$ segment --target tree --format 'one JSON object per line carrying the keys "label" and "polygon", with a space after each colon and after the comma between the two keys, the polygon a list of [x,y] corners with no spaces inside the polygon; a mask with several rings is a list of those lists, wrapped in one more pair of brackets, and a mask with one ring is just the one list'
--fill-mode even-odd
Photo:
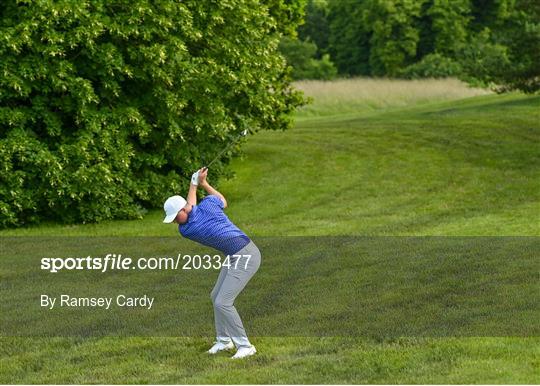
{"label": "tree", "polygon": [[457,48],[466,41],[468,34],[468,25],[471,18],[470,15],[471,9],[470,4],[470,0],[433,0],[431,7],[425,12],[431,20],[432,30],[434,37],[434,52],[451,57],[455,55]]}
{"label": "tree", "polygon": [[413,63],[419,41],[419,30],[416,24],[422,8],[422,1],[416,0],[370,0],[366,9],[363,14],[363,22],[369,26],[370,37],[370,64],[373,75],[384,76],[396,76],[402,68],[409,64]]}
{"label": "tree", "polygon": [[329,7],[326,0],[309,0],[306,7],[304,23],[298,27],[298,39],[302,41],[307,41],[312,42],[316,45],[317,49],[315,56],[316,59],[321,59],[328,49],[329,27],[328,17]]}
{"label": "tree", "polygon": [[328,51],[333,62],[336,64],[339,74],[348,75],[369,75],[372,73],[369,60],[370,54],[370,36],[369,27],[363,22],[363,13],[366,7],[367,1],[344,1],[334,0],[329,3],[329,9],[328,20],[329,24]]}
{"label": "tree", "polygon": [[[302,17],[304,1],[289,2],[284,0],[203,2],[195,0],[149,2],[142,0],[21,1],[3,0],[0,12],[0,227],[26,225],[43,219],[79,222],[138,217],[145,208],[160,206],[165,197],[186,187],[189,175],[217,152],[230,137],[244,128],[263,129],[287,129],[291,124],[290,113],[303,102],[300,94],[292,90],[285,62],[276,48],[282,35],[293,34]],[[213,171],[215,177],[224,170],[221,163]]]}
{"label": "tree", "polygon": [[281,39],[279,48],[286,59],[288,64],[292,67],[292,78],[296,80],[305,79],[313,79],[330,80],[336,76],[337,70],[334,65],[330,60],[328,54],[324,54],[321,59],[316,59],[317,46],[313,43],[287,37]]}
{"label": "tree", "polygon": [[420,41],[420,19],[423,3],[427,0],[377,0],[343,1],[336,0],[330,3],[329,24],[330,22],[329,51],[341,74],[356,75],[397,76],[400,70],[416,60],[417,48]]}
{"label": "tree", "polygon": [[491,85],[495,89],[500,92],[518,90],[530,93],[534,93],[540,91],[540,2],[533,0],[505,0],[499,2],[491,14],[495,13],[496,17],[491,17],[489,24],[477,33],[471,33],[470,42],[462,48],[463,60],[470,77]]}

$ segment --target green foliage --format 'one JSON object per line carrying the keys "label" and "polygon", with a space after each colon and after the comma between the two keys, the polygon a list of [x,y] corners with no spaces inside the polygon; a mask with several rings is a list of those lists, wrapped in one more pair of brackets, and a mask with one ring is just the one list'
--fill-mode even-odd
{"label": "green foliage", "polygon": [[468,74],[485,83],[492,84],[497,91],[501,92],[513,90],[519,90],[529,93],[534,93],[540,91],[540,2],[533,0],[502,1],[498,9],[498,17],[492,24],[492,28],[486,28],[479,33],[471,35],[471,45],[464,48],[469,54],[472,49],[477,48],[476,57],[482,57],[481,61],[468,60]]}
{"label": "green foliage", "polygon": [[[399,76],[415,77],[422,76],[458,76],[477,85],[489,85],[499,91],[519,90],[533,93],[540,89],[540,2],[536,0],[380,0],[345,1],[329,1],[326,14],[308,4],[306,20],[316,20],[324,28],[328,25],[328,46],[323,50],[331,55],[340,75]],[[312,27],[302,29],[305,40],[315,36],[321,39]]]}
{"label": "green foliage", "polygon": [[329,80],[334,79],[337,75],[337,70],[334,64],[330,59],[329,54],[324,54],[320,60],[312,59],[310,61],[310,65],[308,69],[302,77],[302,79],[314,79]]}
{"label": "green foliage", "polygon": [[329,24],[329,42],[328,51],[340,74],[349,75],[371,75],[371,70],[369,58],[370,52],[370,36],[367,27],[362,21],[362,15],[365,8],[366,1],[361,2],[339,1],[334,1],[329,4],[328,22]]}
{"label": "green foliage", "polygon": [[459,59],[464,71],[464,76],[469,83],[477,86],[492,87],[496,87],[497,79],[493,72],[502,73],[510,70],[511,64],[508,55],[508,51],[507,47],[493,42],[491,38],[491,31],[486,27],[483,31],[470,37],[467,43],[463,45],[459,51]]}
{"label": "green foliage", "polygon": [[317,51],[315,57],[318,59],[322,59],[323,55],[327,53],[329,33],[330,35],[328,18],[329,6],[327,0],[309,0],[306,6],[305,17],[304,23],[298,27],[298,36],[299,40],[308,41],[312,41],[317,47]]}
{"label": "green foliage", "polygon": [[425,78],[435,78],[458,77],[463,73],[462,66],[454,60],[437,53],[429,54],[423,57],[420,61],[409,66],[400,72],[400,76],[410,79]]}
{"label": "green foliage", "polygon": [[[291,90],[284,61],[277,50],[280,35],[293,33],[302,16],[303,1],[268,0],[261,5],[258,1],[181,2],[169,0],[149,3],[143,0],[44,1],[40,2],[4,0],[0,15],[0,227],[25,225],[45,219],[72,222],[88,222],[111,218],[140,216],[143,208],[159,206],[165,197],[186,187],[188,176],[216,153],[233,134],[247,127],[261,129],[286,129],[292,124],[290,114],[302,101],[300,94]],[[223,172],[223,164],[213,170],[214,177]]]}
{"label": "green foliage", "polygon": [[433,0],[431,7],[427,10],[426,14],[430,17],[432,25],[432,32],[434,35],[434,49],[437,53],[454,55],[457,46],[465,41],[468,35],[468,25],[470,18],[470,0]]}
{"label": "green foliage", "polygon": [[293,79],[321,79],[328,80],[333,78],[337,75],[337,70],[331,61],[328,54],[324,54],[321,59],[315,59],[317,48],[315,43],[303,41],[288,37],[283,37],[280,43],[279,48],[285,57],[288,63],[292,68],[292,75]]}
{"label": "green foliage", "polygon": [[363,23],[367,25],[370,36],[370,64],[373,75],[382,76],[382,75],[393,76],[397,75],[400,69],[412,62],[416,55],[416,51],[419,40],[419,32],[413,21],[420,16],[422,2],[417,0],[370,0],[363,14]]}
{"label": "green foliage", "polygon": [[410,64],[415,60],[420,37],[420,31],[417,27],[422,10],[423,1],[411,0],[366,0],[358,2],[338,1],[331,3],[329,15],[330,31],[328,50],[340,73],[350,75],[361,75],[394,76],[398,74],[399,70]]}

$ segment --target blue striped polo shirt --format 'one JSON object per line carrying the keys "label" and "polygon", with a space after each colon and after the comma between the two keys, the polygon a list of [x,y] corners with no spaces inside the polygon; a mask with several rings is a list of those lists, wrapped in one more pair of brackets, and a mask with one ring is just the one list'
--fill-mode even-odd
{"label": "blue striped polo shirt", "polygon": [[232,255],[238,252],[250,242],[249,237],[230,221],[223,211],[224,205],[221,199],[215,195],[208,195],[199,204],[193,206],[186,223],[179,225],[179,232],[184,237],[202,244],[216,249],[222,252],[226,255]]}

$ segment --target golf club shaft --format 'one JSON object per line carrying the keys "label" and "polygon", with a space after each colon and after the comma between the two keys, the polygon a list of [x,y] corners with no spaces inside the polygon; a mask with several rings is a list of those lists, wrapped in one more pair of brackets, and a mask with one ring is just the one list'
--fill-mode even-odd
{"label": "golf club shaft", "polygon": [[205,168],[208,168],[224,154],[236,141],[235,139],[234,141],[230,143],[215,157],[214,158],[210,163],[205,166]]}
{"label": "golf club shaft", "polygon": [[222,150],[210,163],[205,166],[204,167],[204,168],[208,168],[216,161],[221,158],[221,157],[230,147],[236,143],[239,139],[247,134],[247,131],[243,131]]}

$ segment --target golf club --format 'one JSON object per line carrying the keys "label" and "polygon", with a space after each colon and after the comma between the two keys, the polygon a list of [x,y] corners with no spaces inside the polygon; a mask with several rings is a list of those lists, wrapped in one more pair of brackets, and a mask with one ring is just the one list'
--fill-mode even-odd
{"label": "golf club", "polygon": [[233,145],[241,138],[247,135],[248,133],[248,129],[244,130],[226,146],[212,161],[205,166],[204,165],[204,169],[208,168],[216,161]]}

